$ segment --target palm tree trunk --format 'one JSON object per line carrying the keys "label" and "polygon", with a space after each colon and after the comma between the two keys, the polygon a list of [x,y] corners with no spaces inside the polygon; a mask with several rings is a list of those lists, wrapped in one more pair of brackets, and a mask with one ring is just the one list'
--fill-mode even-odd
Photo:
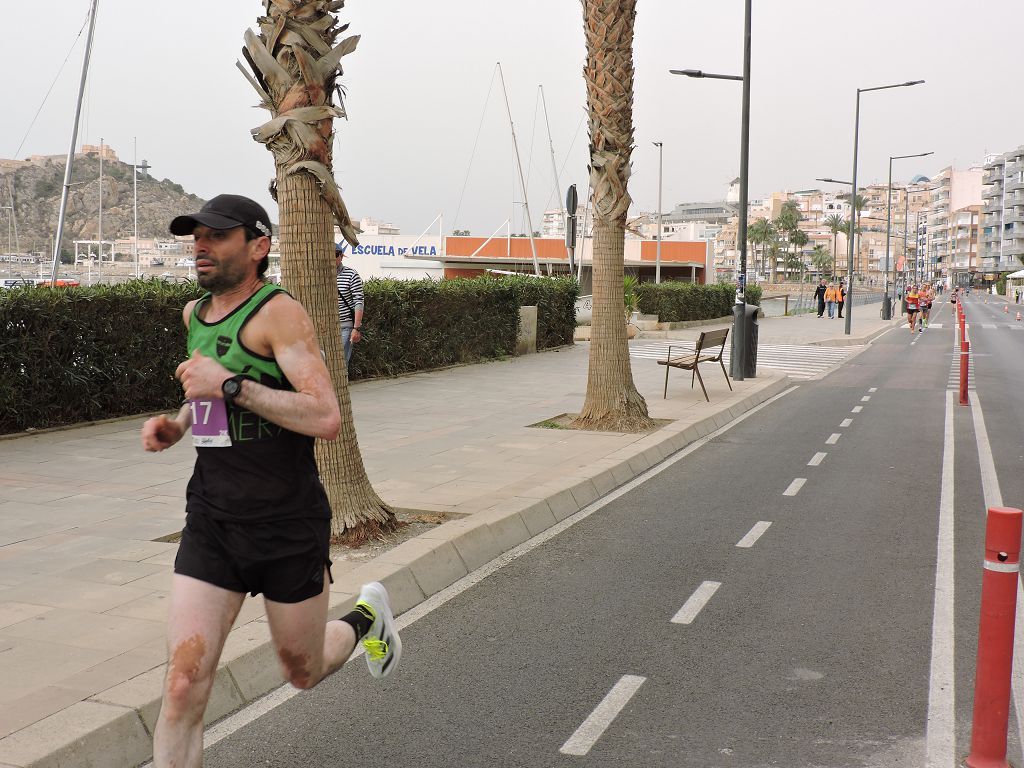
{"label": "palm tree trunk", "polygon": [[322,481],[332,508],[332,533],[336,541],[355,546],[398,525],[393,510],[383,502],[371,486],[362,461],[355,430],[339,326],[334,261],[334,223],[339,226],[344,237],[355,246],[357,233],[333,178],[331,144],[334,117],[345,115],[343,109],[332,105],[340,58],[355,49],[358,37],[349,37],[334,47],[335,38],[343,29],[331,12],[344,4],[327,0],[264,0],[265,16],[259,19],[261,35],[246,32],[243,54],[253,70],[253,78],[239,65],[273,119],[251,133],[274,154],[276,177],[272,190],[279,204],[282,282],[308,312],[318,335],[341,409],[341,434],[336,442],[316,442],[316,453]]}
{"label": "palm tree trunk", "polygon": [[632,50],[636,0],[583,0],[583,7],[587,57],[584,73],[590,122],[590,182],[594,215],[593,267],[594,299],[587,393],[580,413],[573,423],[575,428],[620,431],[643,431],[655,425],[648,415],[646,403],[633,382],[623,310],[624,244],[626,216],[630,203],[627,187],[633,141],[632,109],[633,99],[633,71]]}

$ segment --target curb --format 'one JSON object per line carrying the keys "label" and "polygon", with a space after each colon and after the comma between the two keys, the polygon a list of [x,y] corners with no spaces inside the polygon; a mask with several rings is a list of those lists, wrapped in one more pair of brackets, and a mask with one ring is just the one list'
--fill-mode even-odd
{"label": "curb", "polygon": [[[728,408],[690,425],[672,423],[608,457],[596,476],[574,476],[531,490],[536,495],[505,498],[482,511],[443,524],[338,577],[330,588],[328,617],[335,620],[353,608],[361,584],[376,580],[386,584],[396,616],[410,609],[480,567],[567,518],[682,449],[787,389],[791,381],[782,375]],[[159,709],[166,664],[161,665],[0,739],[0,768],[129,768],[151,759],[153,731]],[[270,639],[269,625],[263,617],[231,630],[218,668],[204,724],[209,725],[283,685]]]}

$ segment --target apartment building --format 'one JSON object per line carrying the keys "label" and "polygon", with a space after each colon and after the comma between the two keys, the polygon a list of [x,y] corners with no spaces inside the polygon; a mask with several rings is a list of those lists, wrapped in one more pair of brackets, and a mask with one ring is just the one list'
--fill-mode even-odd
{"label": "apartment building", "polygon": [[980,213],[982,205],[982,170],[979,166],[960,171],[948,166],[932,178],[927,223],[926,256],[922,260],[925,270],[934,278],[942,277],[950,286],[971,284],[974,280],[979,268],[978,247],[980,239]]}
{"label": "apartment building", "polygon": [[982,235],[979,258],[983,278],[988,281],[997,280],[999,272],[1012,272],[1021,268],[1021,261],[1024,256],[1024,145],[1004,154],[987,156],[984,168],[982,199]]}

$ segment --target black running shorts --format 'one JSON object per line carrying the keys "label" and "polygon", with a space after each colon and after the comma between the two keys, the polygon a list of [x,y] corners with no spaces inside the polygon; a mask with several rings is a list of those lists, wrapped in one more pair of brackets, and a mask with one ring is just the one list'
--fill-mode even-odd
{"label": "black running shorts", "polygon": [[257,594],[261,593],[269,600],[282,603],[297,603],[320,594],[324,588],[325,565],[329,578],[331,562],[329,558],[330,519],[292,518],[280,521],[257,523],[239,523],[213,519],[204,513],[188,513],[173,571],[234,592]]}

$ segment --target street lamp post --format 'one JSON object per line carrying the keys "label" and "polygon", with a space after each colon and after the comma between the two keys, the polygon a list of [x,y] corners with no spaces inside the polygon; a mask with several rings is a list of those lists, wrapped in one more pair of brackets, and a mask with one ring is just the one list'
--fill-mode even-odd
{"label": "street lamp post", "polygon": [[661,278],[661,249],[663,225],[662,216],[662,195],[663,145],[660,141],[651,143],[659,149],[658,199],[657,237],[656,260],[656,284],[660,284]]}
{"label": "street lamp post", "polygon": [[[892,264],[890,249],[891,212],[892,196],[892,166],[893,160],[928,156],[934,152],[923,153],[889,157],[889,170],[887,194],[886,240],[886,288],[882,308],[882,318],[888,320],[892,318],[893,312],[893,304],[895,300],[895,270]],[[909,211],[909,191],[908,187],[905,191],[905,211]],[[905,212],[904,225],[904,230],[908,229],[907,213]],[[890,294],[890,273],[892,277],[892,298]],[[906,258],[906,238],[904,244],[904,258]]]}
{"label": "street lamp post", "polygon": [[[902,83],[861,89],[857,89],[856,97],[855,118],[851,204],[852,233],[856,233],[857,217],[857,181],[860,97],[861,93],[901,87],[907,87],[924,83],[924,79]],[[844,334],[850,336],[851,330],[854,285],[854,249],[853,242],[855,235],[851,235],[848,244],[848,281],[846,303],[846,310]]]}
{"label": "street lamp post", "polygon": [[744,0],[743,74],[739,76],[706,73],[700,70],[670,70],[670,73],[690,77],[742,81],[742,92],[739,209],[738,236],[740,251],[740,271],[737,282],[736,301],[736,315],[734,319],[734,333],[736,354],[732,356],[730,367],[733,380],[740,381],[745,379],[744,366],[748,353],[749,341],[746,337],[746,305],[745,290],[747,278],[748,171],[749,163],[750,84],[751,80],[751,20],[752,0]]}

